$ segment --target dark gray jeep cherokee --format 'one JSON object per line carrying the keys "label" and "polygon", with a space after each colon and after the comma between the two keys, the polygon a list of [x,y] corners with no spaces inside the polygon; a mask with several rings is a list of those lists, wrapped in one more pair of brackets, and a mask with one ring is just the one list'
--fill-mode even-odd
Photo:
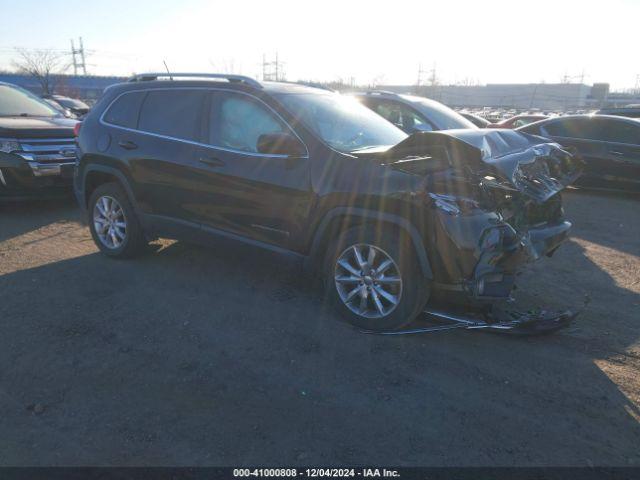
{"label": "dark gray jeep cherokee", "polygon": [[406,134],[352,98],[319,89],[284,83],[264,83],[234,75],[146,74],[110,88],[84,120],[79,137],[78,164],[75,173],[75,191],[97,245],[104,254],[115,258],[135,256],[154,237],[170,237],[209,244],[216,235],[303,257],[323,275],[329,299],[352,324],[371,330],[397,329],[417,317],[431,297],[441,292],[453,292],[464,300],[482,304],[510,297],[516,271],[529,261],[552,253],[567,237],[571,224],[565,221],[559,192],[579,175],[579,164],[568,152],[542,138],[512,131],[460,130]]}

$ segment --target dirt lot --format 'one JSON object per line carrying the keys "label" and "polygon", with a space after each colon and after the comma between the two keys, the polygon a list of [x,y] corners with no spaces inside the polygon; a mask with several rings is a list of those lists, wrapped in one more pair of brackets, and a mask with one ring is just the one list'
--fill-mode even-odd
{"label": "dirt lot", "polygon": [[356,332],[323,308],[322,296],[300,277],[298,266],[276,254],[222,244],[210,250],[164,240],[157,251],[135,261],[112,261],[98,254],[71,201],[0,206],[0,465],[293,465],[298,464],[485,465],[640,465],[640,200],[572,193],[566,195],[567,216],[574,222],[573,238],[551,259],[543,259],[523,275],[518,296],[523,301],[556,306],[580,304],[587,293],[593,301],[574,327],[549,337],[521,339],[473,332],[455,332],[397,337],[370,336]]}

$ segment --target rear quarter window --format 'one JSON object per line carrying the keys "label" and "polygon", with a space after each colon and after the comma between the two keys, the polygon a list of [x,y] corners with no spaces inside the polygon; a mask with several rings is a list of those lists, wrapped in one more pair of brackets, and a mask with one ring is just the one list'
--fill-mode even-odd
{"label": "rear quarter window", "polygon": [[111,124],[128,128],[136,128],[141,104],[147,92],[129,92],[131,93],[126,93],[117,98],[116,101],[111,104],[104,116],[104,121]]}

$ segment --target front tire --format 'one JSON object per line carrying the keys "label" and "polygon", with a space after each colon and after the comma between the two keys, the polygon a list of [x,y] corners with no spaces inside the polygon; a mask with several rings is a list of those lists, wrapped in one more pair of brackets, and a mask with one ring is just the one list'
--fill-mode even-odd
{"label": "front tire", "polygon": [[102,253],[113,258],[131,258],[139,255],[147,244],[142,229],[132,206],[124,190],[116,183],[107,183],[99,186],[92,194],[88,206],[88,224],[94,241]]}
{"label": "front tire", "polygon": [[356,227],[341,234],[328,248],[325,256],[324,269],[325,290],[329,301],[342,317],[356,327],[373,331],[395,330],[411,322],[423,309],[429,297],[429,283],[420,270],[413,246],[399,230],[389,229],[377,230],[372,227]]}

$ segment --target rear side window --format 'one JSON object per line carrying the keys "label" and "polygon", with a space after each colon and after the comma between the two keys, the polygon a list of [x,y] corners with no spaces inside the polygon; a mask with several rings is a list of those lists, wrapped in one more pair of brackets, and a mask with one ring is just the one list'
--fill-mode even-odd
{"label": "rear side window", "polygon": [[126,93],[119,97],[109,108],[104,116],[104,120],[108,123],[128,128],[136,128],[140,107],[146,93],[147,92],[132,92],[130,93]]}
{"label": "rear side window", "polygon": [[201,90],[151,90],[147,94],[141,109],[138,126],[139,130],[185,140],[197,140],[199,135],[201,112],[205,97],[205,92]]}

